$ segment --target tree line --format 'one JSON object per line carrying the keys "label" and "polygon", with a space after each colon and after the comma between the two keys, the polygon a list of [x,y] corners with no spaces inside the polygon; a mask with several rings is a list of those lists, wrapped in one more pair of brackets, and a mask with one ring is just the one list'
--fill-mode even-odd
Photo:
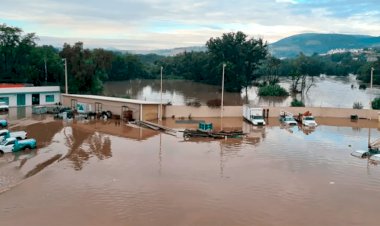
{"label": "tree line", "polygon": [[[160,68],[164,67],[164,78],[180,78],[208,84],[221,84],[223,67],[225,75],[225,87],[227,91],[238,92],[254,84],[276,84],[281,76],[290,76],[293,82],[292,89],[296,92],[307,88],[306,80],[321,74],[343,76],[350,74],[357,74],[359,79],[368,83],[371,67],[380,68],[380,60],[368,63],[364,55],[354,56],[350,53],[345,53],[321,56],[317,54],[307,56],[301,53],[297,58],[287,59],[277,59],[269,54],[268,45],[263,39],[250,38],[242,32],[230,32],[216,38],[210,38],[206,43],[207,50],[203,52],[186,52],[166,57],[153,54],[143,55],[100,49],[86,49],[81,41],[71,45],[65,43],[61,49],[50,46],[39,46],[35,43],[39,38],[33,33],[25,33],[19,28],[0,24],[0,82],[30,83],[34,85],[59,85],[64,86],[64,64],[62,59],[66,59],[68,69],[69,93],[78,93],[101,94],[103,89],[103,83],[107,81],[116,81],[136,79],[149,79],[160,78]],[[374,84],[380,84],[380,77],[375,75]]]}

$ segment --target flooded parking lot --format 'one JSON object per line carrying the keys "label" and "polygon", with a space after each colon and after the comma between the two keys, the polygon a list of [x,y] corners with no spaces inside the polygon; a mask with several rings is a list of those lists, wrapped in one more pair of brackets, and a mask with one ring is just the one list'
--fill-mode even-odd
{"label": "flooded parking lot", "polygon": [[[36,150],[3,155],[0,160],[0,225],[209,225],[378,225],[378,207],[380,203],[380,166],[349,155],[354,150],[367,148],[369,130],[372,139],[380,138],[378,123],[365,120],[354,122],[344,119],[317,119],[320,126],[314,129],[282,127],[275,118],[270,120],[266,128],[255,128],[238,118],[223,119],[223,128],[240,128],[249,133],[246,138],[222,140],[198,139],[184,140],[179,133],[177,137],[150,130],[130,127],[115,121],[75,121],[67,122],[44,116],[12,122],[10,130],[26,130],[29,137],[37,138],[38,146]],[[196,124],[180,124],[168,118],[163,124],[178,129],[195,128]],[[209,119],[216,127],[220,129],[220,119]]]}

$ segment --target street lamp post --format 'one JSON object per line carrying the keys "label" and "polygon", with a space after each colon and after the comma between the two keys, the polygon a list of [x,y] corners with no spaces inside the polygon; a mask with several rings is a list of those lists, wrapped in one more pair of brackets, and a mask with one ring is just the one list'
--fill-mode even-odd
{"label": "street lamp post", "polygon": [[65,94],[68,94],[68,79],[67,76],[68,78],[67,73],[67,59],[65,58],[63,58],[64,63],[65,67]]}
{"label": "street lamp post", "polygon": [[162,105],[162,76],[163,68],[161,65],[160,78],[161,78],[160,83],[160,115],[159,120],[162,121],[162,116],[163,112]]}
{"label": "street lamp post", "polygon": [[223,64],[222,80],[222,87],[221,102],[221,118],[223,118],[223,108],[224,92],[224,80],[225,70],[226,64]]}
{"label": "street lamp post", "polygon": [[371,67],[371,72],[370,85],[371,90],[372,89],[373,83],[373,75],[374,69],[375,68]]}

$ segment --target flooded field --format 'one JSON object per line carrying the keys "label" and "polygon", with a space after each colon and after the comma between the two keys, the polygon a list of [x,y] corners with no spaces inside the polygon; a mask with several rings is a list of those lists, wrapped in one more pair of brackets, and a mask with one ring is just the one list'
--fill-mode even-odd
{"label": "flooded field", "polygon": [[[0,225],[96,225],[258,225],[378,225],[378,214],[380,202],[380,166],[349,155],[354,150],[367,148],[369,129],[372,139],[380,138],[378,123],[365,120],[353,122],[343,119],[317,119],[320,125],[315,129],[295,128],[283,128],[274,117],[266,128],[255,128],[238,118],[223,119],[223,129],[243,129],[250,134],[245,138],[222,140],[194,139],[186,141],[180,136],[172,136],[145,129],[134,128],[115,121],[65,122],[47,116],[17,121],[10,126],[12,130],[26,130],[29,137],[35,137],[39,147],[35,150],[0,156]],[[181,124],[171,119],[164,122],[167,126],[180,129],[195,128],[195,124]],[[218,130],[221,119],[209,119]]]}

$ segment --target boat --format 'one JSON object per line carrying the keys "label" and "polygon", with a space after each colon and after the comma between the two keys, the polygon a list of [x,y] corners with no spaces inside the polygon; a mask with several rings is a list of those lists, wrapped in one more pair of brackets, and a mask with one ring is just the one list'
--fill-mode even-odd
{"label": "boat", "polygon": [[244,136],[246,134],[242,132],[244,131],[238,130],[227,131],[223,130],[219,131],[215,131],[214,132],[212,123],[200,122],[198,125],[198,129],[195,130],[187,129],[183,131],[183,136],[185,139],[197,137],[202,138],[224,139],[227,138],[240,138]]}

